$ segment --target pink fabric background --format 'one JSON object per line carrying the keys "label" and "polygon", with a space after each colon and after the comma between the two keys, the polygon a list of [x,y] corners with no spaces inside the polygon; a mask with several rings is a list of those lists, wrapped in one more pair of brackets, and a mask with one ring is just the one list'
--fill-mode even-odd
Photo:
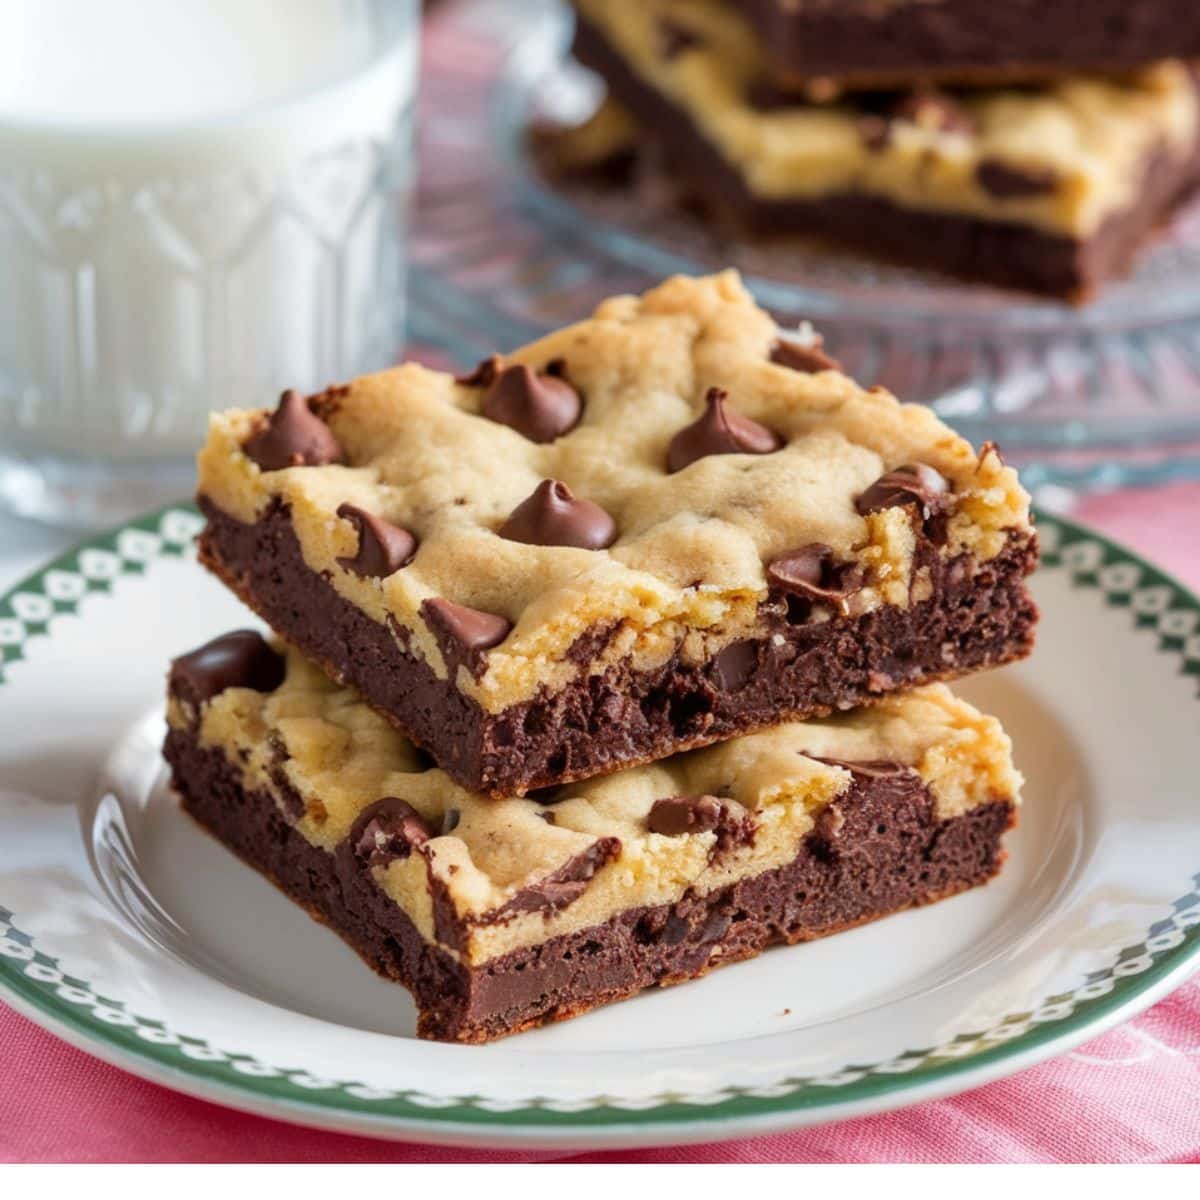
{"label": "pink fabric background", "polygon": [[[1200,980],[1194,979],[1139,1018],[1059,1058],[1004,1081],[950,1099],[918,1105],[899,1112],[770,1137],[710,1145],[582,1155],[570,1161],[707,1162],[947,1161],[962,1162],[1007,1161],[1200,1162]],[[0,1161],[295,1161],[342,1162],[533,1161],[562,1157],[549,1153],[510,1154],[454,1150],[317,1132],[239,1113],[179,1095],[87,1057],[0,1005]],[[1135,548],[1200,589],[1200,484],[1116,494],[1085,500],[1075,514]]]}

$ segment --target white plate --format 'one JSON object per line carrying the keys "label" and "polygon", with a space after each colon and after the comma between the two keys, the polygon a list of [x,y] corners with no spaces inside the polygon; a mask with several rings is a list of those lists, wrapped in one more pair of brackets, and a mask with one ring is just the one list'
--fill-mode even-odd
{"label": "white plate", "polygon": [[91,1053],[177,1089],[264,1114],[331,1128],[433,1141],[498,1145],[606,1146],[722,1139],[883,1110],[973,1087],[1060,1052],[1145,1007],[1183,979],[1200,957],[1200,820],[1194,759],[1200,728],[1200,600],[1099,535],[1043,515],[1045,561],[1034,588],[1045,613],[1038,651],[1030,662],[966,683],[963,693],[1006,721],[1029,782],[1007,869],[986,889],[813,944],[778,950],[696,981],[482,1048],[417,1042],[408,993],[375,977],[348,949],[181,816],[163,784],[161,697],[167,658],[247,620],[246,612],[190,560],[195,510],[175,506],[83,544],[0,599],[0,993],[30,1018]]}

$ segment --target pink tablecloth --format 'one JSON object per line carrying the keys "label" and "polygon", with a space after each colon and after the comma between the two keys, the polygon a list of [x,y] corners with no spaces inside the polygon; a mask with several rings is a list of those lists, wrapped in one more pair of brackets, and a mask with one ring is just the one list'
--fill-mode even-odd
{"label": "pink tablecloth", "polygon": [[[1193,980],[1141,1017],[1060,1058],[974,1092],[896,1112],[773,1137],[713,1145],[579,1156],[579,1161],[794,1162],[819,1161],[1200,1161],[1200,980]],[[548,1159],[550,1154],[513,1155],[450,1150],[308,1131],[183,1097],[86,1057],[0,1005],[0,1161],[493,1161]],[[1191,584],[1200,588],[1200,485],[1183,485],[1155,492],[1115,494],[1086,501],[1078,515],[1134,546]]]}

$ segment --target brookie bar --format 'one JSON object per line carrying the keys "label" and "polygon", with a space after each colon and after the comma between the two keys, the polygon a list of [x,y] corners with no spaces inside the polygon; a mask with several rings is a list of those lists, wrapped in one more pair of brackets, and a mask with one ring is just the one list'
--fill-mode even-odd
{"label": "brookie bar", "polygon": [[742,8],[758,30],[771,78],[778,86],[803,89],[824,99],[840,90],[902,88],[917,82],[974,85],[1045,79],[1070,71],[1125,71],[1163,59],[1200,57],[1200,8],[1191,0],[743,0]]}
{"label": "brookie bar", "polygon": [[286,639],[388,716],[463,786],[503,797],[598,774],[787,720],[857,706],[889,692],[1018,659],[1030,651],[1036,611],[1023,583],[1037,556],[1026,493],[993,449],[978,455],[924,407],[902,405],[883,390],[864,391],[837,370],[815,339],[782,334],[731,273],[703,279],[674,278],[643,296],[610,299],[593,316],[458,379],[411,363],[311,398],[288,392],[276,412],[232,411],[214,417],[200,459],[201,559]]}
{"label": "brookie bar", "polygon": [[1029,652],[1036,613],[1022,582],[1037,555],[1024,491],[993,450],[978,456],[928,411],[855,386],[813,343],[784,335],[730,274],[700,280],[674,279],[644,296],[608,300],[593,317],[458,379],[411,364],[308,399],[289,392],[275,413],[231,412],[214,418],[200,461],[200,499],[208,518],[200,557],[280,633],[397,723],[464,786],[502,796],[597,774],[787,719],[854,706],[892,690],[1008,661]]}
{"label": "brookie bar", "polygon": [[689,200],[742,231],[762,236],[803,233],[827,236],[889,258],[937,268],[977,280],[1071,298],[1082,298],[1103,280],[1126,269],[1143,241],[1193,189],[1200,175],[1200,110],[1194,76],[1182,62],[1164,62],[1121,80],[1072,75],[1045,87],[950,94],[926,89],[825,106],[760,95],[762,52],[752,28],[735,7],[710,0],[647,0],[637,5],[577,0],[575,52],[581,61],[604,76],[613,97],[634,116],[641,134],[685,183]]}
{"label": "brookie bar", "polygon": [[341,936],[377,971],[408,986],[417,1001],[421,1037],[479,1043],[620,1000],[646,987],[677,983],[758,953],[773,943],[806,941],[986,882],[1003,863],[1002,835],[1013,823],[1020,783],[1002,727],[937,685],[826,721],[792,724],[532,799],[490,800],[462,790],[350,691],[339,689],[293,650],[284,657],[252,632],[228,635],[176,660],[170,672],[166,755],[184,807],[215,836]]}

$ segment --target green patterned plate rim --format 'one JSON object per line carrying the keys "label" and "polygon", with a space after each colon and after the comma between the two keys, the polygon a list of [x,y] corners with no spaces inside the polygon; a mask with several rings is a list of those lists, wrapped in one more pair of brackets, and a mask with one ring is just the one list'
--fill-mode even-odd
{"label": "green patterned plate rim", "polygon": [[[520,1101],[494,1101],[483,1095],[436,1096],[409,1089],[388,1090],[347,1080],[317,1079],[307,1072],[231,1052],[128,1010],[119,999],[98,994],[21,929],[21,914],[0,906],[0,995],[68,1041],[137,1073],[232,1105],[294,1119],[399,1135],[452,1129],[554,1131],[631,1127],[723,1127],[720,1136],[733,1135],[740,1124],[774,1116],[777,1127],[804,1123],[804,1114],[821,1109],[821,1120],[899,1106],[907,1092],[920,1091],[914,1102],[995,1078],[1069,1048],[1147,1006],[1185,978],[1200,961],[1200,860],[1190,889],[1173,901],[1171,912],[1120,951],[1106,969],[1090,973],[1073,990],[1048,997],[1034,1010],[1011,1013],[991,1027],[876,1062],[851,1065],[834,1075],[788,1077],[766,1087],[730,1087],[700,1095],[668,1093],[637,1101],[602,1095],[569,1102],[534,1096]],[[51,636],[50,619],[76,614],[84,594],[117,588],[123,578],[152,570],[155,560],[186,555],[202,520],[192,504],[171,504],[80,543],[0,596],[0,687],[11,685],[11,668],[32,638]],[[1200,679],[1200,599],[1180,582],[1101,534],[1056,515],[1038,512],[1044,566],[1067,569],[1072,587],[1101,589],[1107,604],[1127,608],[1132,626],[1157,631],[1157,652],[1177,658],[1180,672]]]}

